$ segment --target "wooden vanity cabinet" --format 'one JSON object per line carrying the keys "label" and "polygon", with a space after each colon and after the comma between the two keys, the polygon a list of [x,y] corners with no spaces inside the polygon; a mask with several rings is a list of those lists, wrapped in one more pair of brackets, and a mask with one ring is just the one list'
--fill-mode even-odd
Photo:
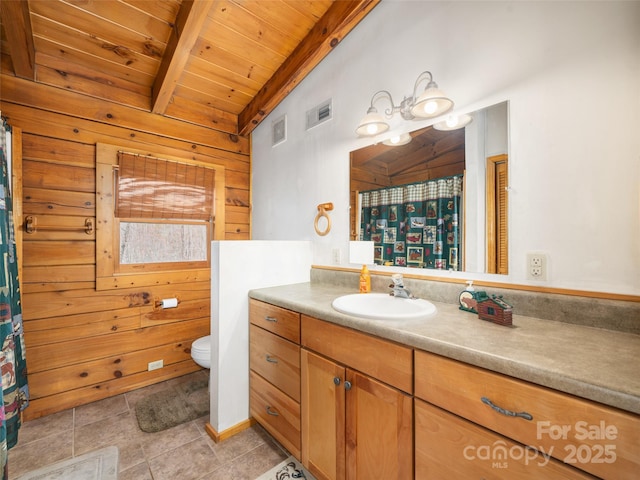
{"label": "wooden vanity cabinet", "polygon": [[301,446],[300,421],[300,314],[280,307],[250,299],[249,308],[250,325],[249,334],[250,393],[249,398],[250,414],[278,441],[293,455],[299,459]]}
{"label": "wooden vanity cabinet", "polygon": [[[413,401],[410,395],[411,385],[405,382],[412,377],[412,349],[310,317],[302,315],[301,389],[302,421],[302,464],[320,480],[355,480],[392,479],[405,480],[413,477]],[[373,378],[374,372],[384,379]],[[403,392],[398,386],[409,390]]]}
{"label": "wooden vanity cabinet", "polygon": [[640,469],[640,416],[434,354],[422,351],[250,298],[250,414],[319,480],[429,479],[458,478],[485,480],[554,479],[587,479],[624,480],[635,479]]}
{"label": "wooden vanity cabinet", "polygon": [[[440,472],[452,472],[453,466],[486,474],[462,475],[459,478],[533,478],[557,479],[576,478],[599,478],[617,480],[637,478],[640,467],[640,418],[632,414],[427,352],[415,351],[416,478],[439,478],[438,474],[431,476],[434,469],[441,468]],[[541,455],[525,450],[523,446],[530,446],[553,457],[547,464]]]}

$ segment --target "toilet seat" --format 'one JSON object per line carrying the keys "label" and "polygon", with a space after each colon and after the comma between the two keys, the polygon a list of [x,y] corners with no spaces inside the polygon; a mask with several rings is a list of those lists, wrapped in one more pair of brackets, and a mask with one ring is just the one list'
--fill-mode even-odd
{"label": "toilet seat", "polygon": [[211,360],[211,335],[207,335],[209,336],[202,337],[196,340],[192,343],[191,350],[191,355],[194,361],[199,365],[205,368],[210,368]]}

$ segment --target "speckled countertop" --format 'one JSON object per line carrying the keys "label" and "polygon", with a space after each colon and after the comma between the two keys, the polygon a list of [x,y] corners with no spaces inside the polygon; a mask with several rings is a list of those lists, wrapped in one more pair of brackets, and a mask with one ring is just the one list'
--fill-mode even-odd
{"label": "speckled countertop", "polygon": [[384,321],[363,319],[339,313],[330,306],[335,297],[358,292],[324,284],[301,283],[251,290],[249,297],[283,307],[327,321],[461,361],[632,412],[640,415],[640,371],[638,367],[640,356],[640,336],[631,334],[517,315],[513,315],[513,327],[505,327],[479,320],[477,315],[459,310],[457,305],[434,302],[438,310],[436,315],[426,320],[416,321]]}

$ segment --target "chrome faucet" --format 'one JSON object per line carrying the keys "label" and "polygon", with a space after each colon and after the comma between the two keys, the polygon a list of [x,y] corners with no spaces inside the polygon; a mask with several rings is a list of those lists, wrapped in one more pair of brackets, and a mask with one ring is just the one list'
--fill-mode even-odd
{"label": "chrome faucet", "polygon": [[410,290],[409,290],[404,287],[403,278],[401,274],[393,274],[392,277],[393,283],[388,286],[392,288],[392,292],[390,292],[390,295],[400,298],[414,299],[417,298],[412,295]]}

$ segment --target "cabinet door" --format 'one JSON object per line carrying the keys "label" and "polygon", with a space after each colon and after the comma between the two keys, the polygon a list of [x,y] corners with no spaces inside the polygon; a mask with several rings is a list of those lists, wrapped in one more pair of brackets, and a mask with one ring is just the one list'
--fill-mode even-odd
{"label": "cabinet door", "polygon": [[302,463],[318,480],[345,480],[345,369],[339,365],[302,348],[301,355],[301,369]]}
{"label": "cabinet door", "polygon": [[403,480],[413,478],[413,415],[412,411],[413,401],[411,397],[391,387],[360,373],[347,369],[347,380],[352,386],[346,393],[347,418],[346,422],[347,448],[346,456],[347,464],[347,480],[368,480],[379,479],[390,480],[394,479]]}

